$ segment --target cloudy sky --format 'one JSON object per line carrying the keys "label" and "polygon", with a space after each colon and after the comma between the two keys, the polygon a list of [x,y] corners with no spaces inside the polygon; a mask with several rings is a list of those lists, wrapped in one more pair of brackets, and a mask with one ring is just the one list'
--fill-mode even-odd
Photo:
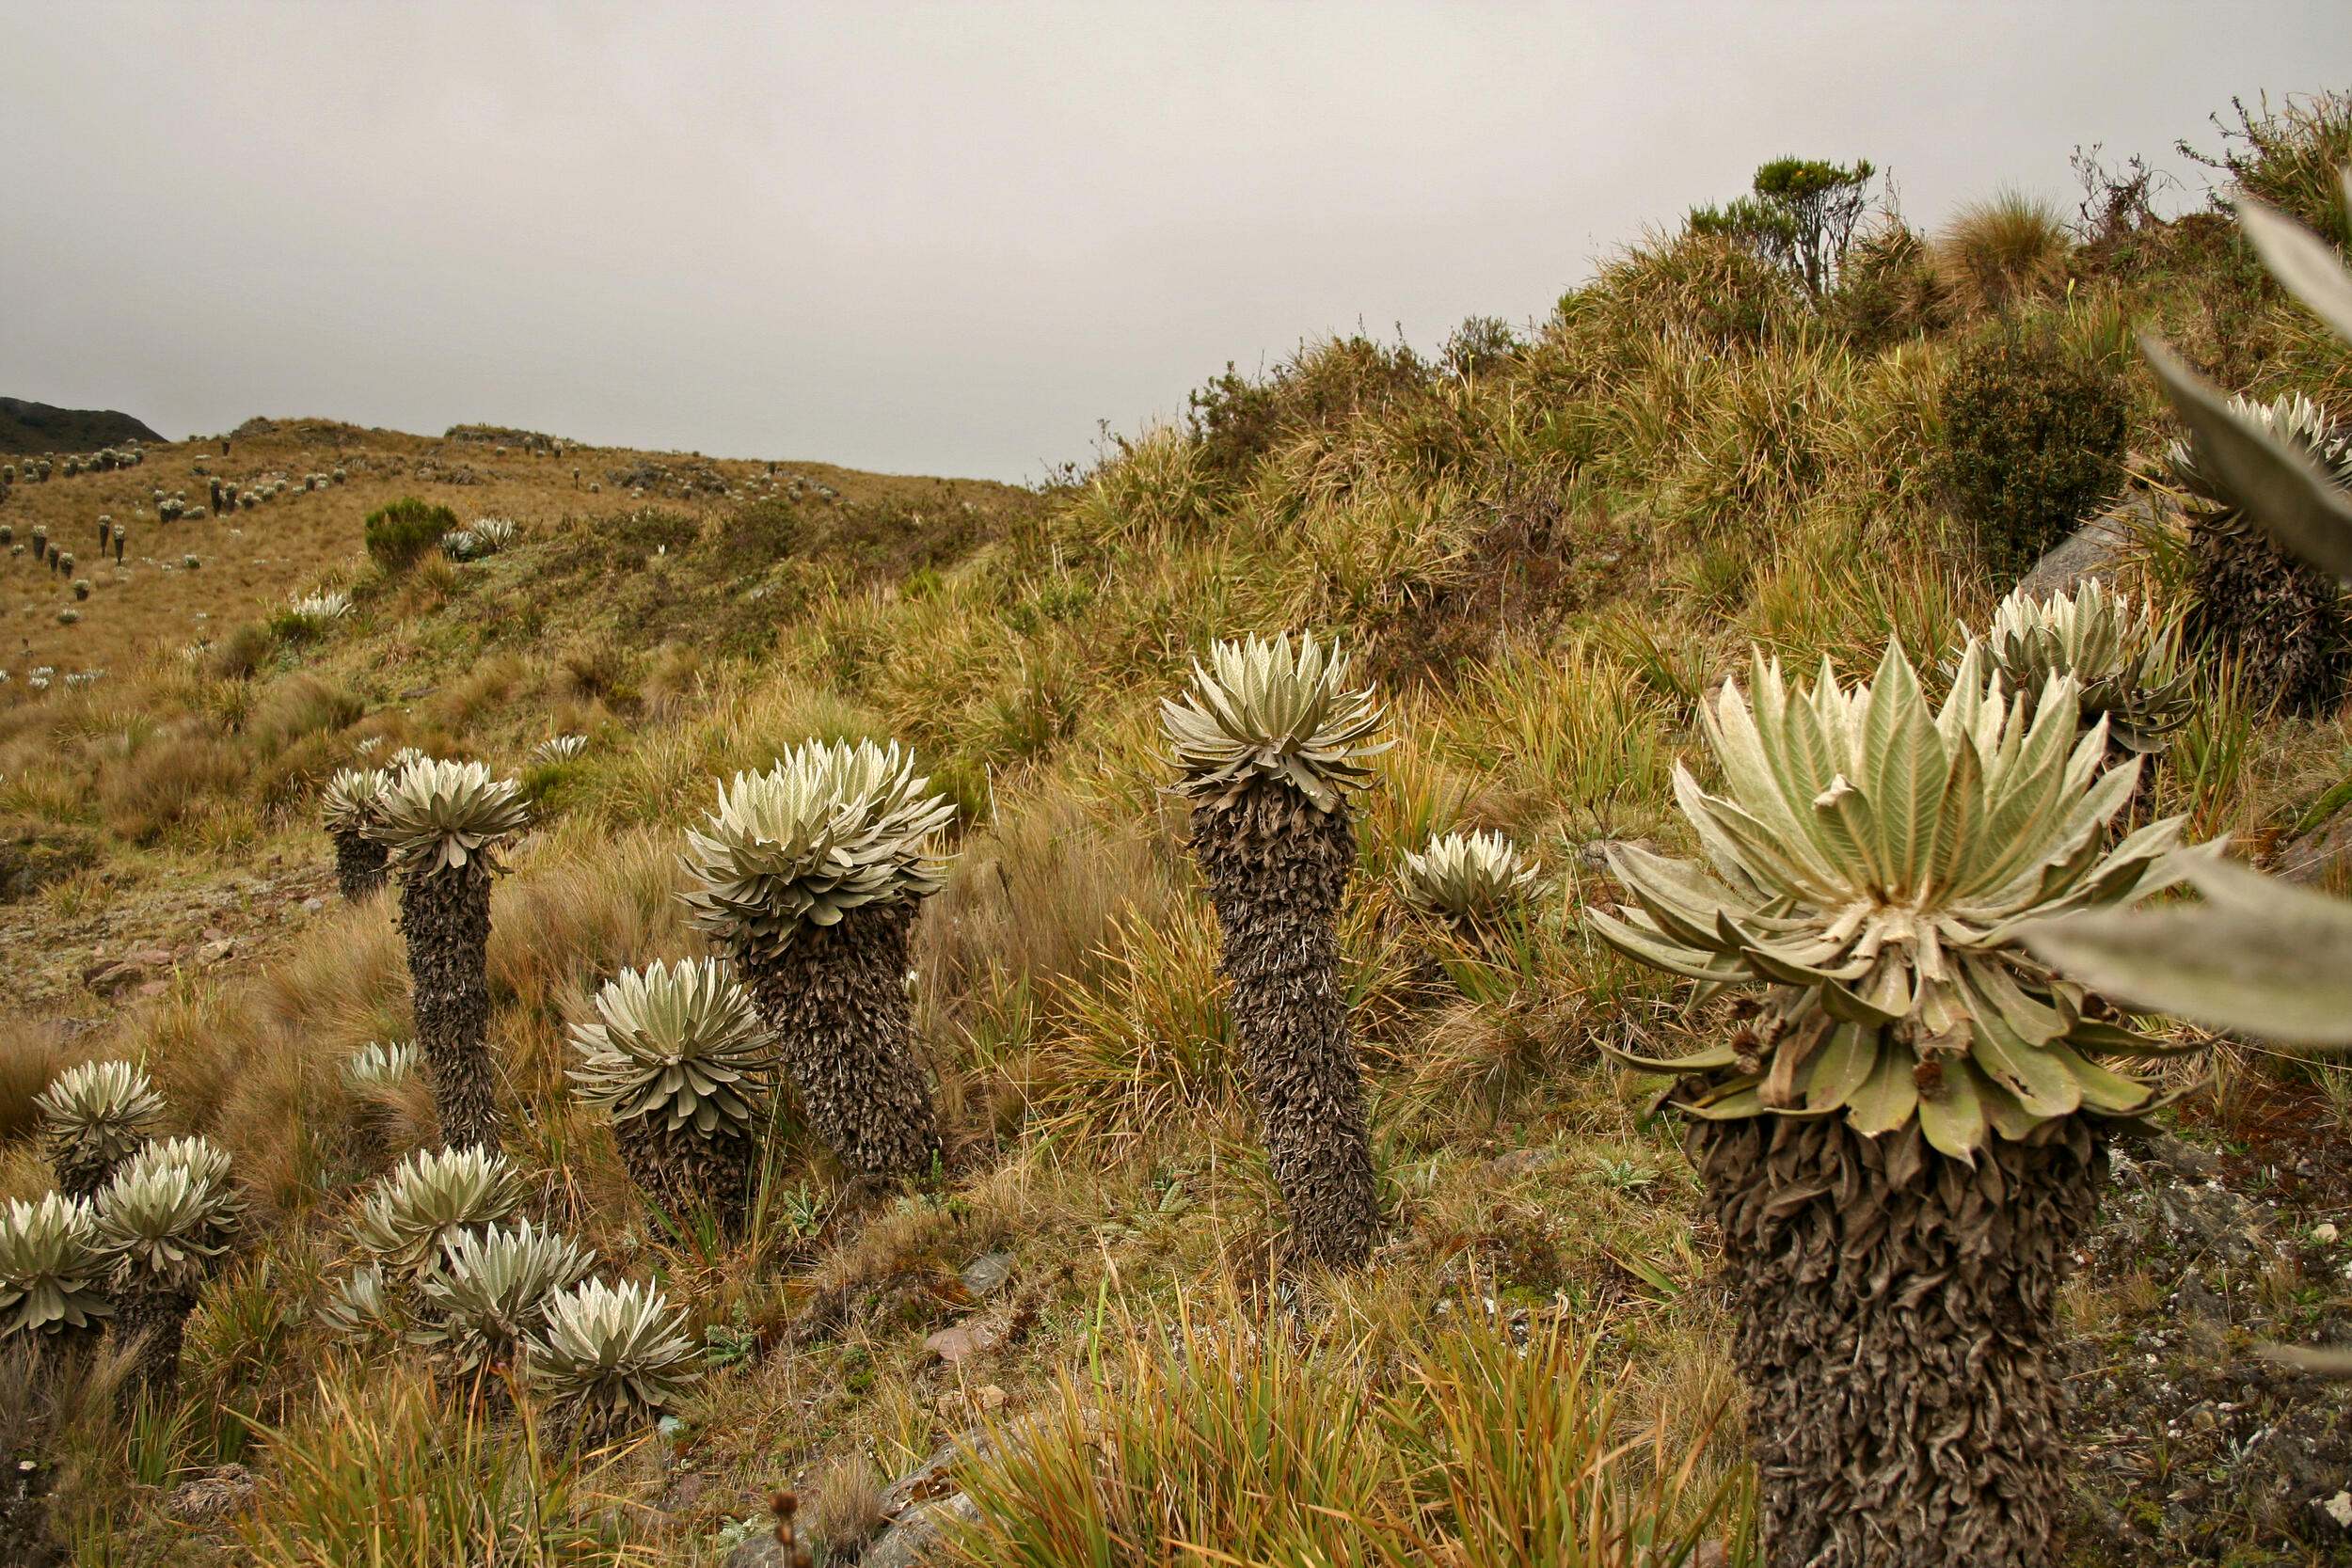
{"label": "cloudy sky", "polygon": [[1538,317],[1600,257],[1697,201],[1731,197],[1770,155],[1867,156],[1894,172],[1915,224],[2005,183],[2067,197],[2069,150],[2092,141],[2187,171],[2169,149],[2233,96],[2352,86],[2352,30],[2333,3],[1735,5],[670,5],[0,4],[0,394],[132,411],[172,437],[227,428],[250,414],[322,415],[424,432],[481,420],[601,442],[1022,480],[1089,451],[1099,420],[1123,431],[1182,409],[1184,391],[1232,359],[1253,369],[1310,337],[1360,325],[1431,347],[1466,314]]}

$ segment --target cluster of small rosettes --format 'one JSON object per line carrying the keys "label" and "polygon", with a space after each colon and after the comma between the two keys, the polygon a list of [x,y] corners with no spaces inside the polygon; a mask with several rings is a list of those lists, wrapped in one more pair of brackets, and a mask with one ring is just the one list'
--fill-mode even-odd
{"label": "cluster of small rosettes", "polygon": [[[2033,710],[2052,682],[2064,676],[2074,683],[2081,721],[2086,727],[2106,718],[2111,741],[2142,754],[2164,750],[2165,736],[2186,722],[2196,708],[2193,678],[2180,664],[2178,624],[2158,618],[2151,605],[2107,588],[2090,577],[2071,592],[2038,597],[2020,588],[2003,600],[1982,642],[1987,659],[2011,693]],[[1978,641],[1963,625],[1963,646]]]}
{"label": "cluster of small rosettes", "polygon": [[655,1286],[634,1280],[613,1286],[593,1276],[594,1253],[570,1238],[514,1217],[524,1197],[521,1179],[502,1154],[469,1148],[411,1156],[378,1181],[360,1208],[351,1239],[367,1259],[345,1275],[320,1311],[328,1328],[354,1344],[420,1345],[459,1376],[516,1375],[582,1432],[616,1433],[665,1413],[696,1376],[700,1351],[683,1333],[682,1317]]}
{"label": "cluster of small rosettes", "polygon": [[126,1162],[101,1192],[95,1203],[97,1239],[118,1286],[192,1291],[228,1250],[241,1226],[246,1206],[232,1180],[229,1155],[201,1136],[153,1141]]}

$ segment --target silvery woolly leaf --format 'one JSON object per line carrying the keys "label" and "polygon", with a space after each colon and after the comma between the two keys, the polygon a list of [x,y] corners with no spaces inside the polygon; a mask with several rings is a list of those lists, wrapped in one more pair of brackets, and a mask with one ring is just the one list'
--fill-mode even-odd
{"label": "silvery woolly leaf", "polygon": [[2352,903],[2281,882],[2237,865],[2218,862],[2198,867],[2186,878],[2207,899],[2206,904],[2135,911],[2106,909],[2029,926],[2022,936],[2035,955],[2084,984],[2131,1004],[2176,1015],[2208,1026],[2303,1045],[2352,1045]]}
{"label": "silvery woolly leaf", "polygon": [[[2240,194],[2233,201],[2241,225],[2269,271],[2280,283],[2347,341],[2352,341],[2352,281],[2328,244],[2278,209],[2255,198]],[[2352,200],[2352,169],[2343,176],[2348,202]]]}
{"label": "silvery woolly leaf", "polygon": [[2226,398],[2153,337],[2142,336],[2140,347],[2179,415],[2192,433],[2200,464],[2208,465],[2229,491],[2243,499],[2247,516],[2272,535],[2285,548],[2341,578],[2352,581],[2352,504],[2320,466],[2236,413]]}

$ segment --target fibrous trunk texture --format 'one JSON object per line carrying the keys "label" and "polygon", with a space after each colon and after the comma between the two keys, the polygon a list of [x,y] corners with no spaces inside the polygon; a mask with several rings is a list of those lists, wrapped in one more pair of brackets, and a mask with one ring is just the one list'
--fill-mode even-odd
{"label": "fibrous trunk texture", "polygon": [[2275,698],[2296,711],[2314,712],[2332,706],[2352,670],[2352,623],[2342,590],[2328,575],[2293,556],[2236,514],[2197,519],[2190,530],[2193,603],[2187,628],[2193,641],[2217,646],[2243,662],[2264,702]]}
{"label": "fibrous trunk texture", "polygon": [[125,1402],[134,1401],[142,1390],[167,1395],[176,1387],[185,1322],[195,1308],[197,1297],[195,1290],[142,1286],[125,1290],[117,1300],[113,1326],[120,1343],[136,1348],[121,1390]]}
{"label": "fibrous trunk texture", "polygon": [[0,1561],[30,1568],[43,1568],[60,1559],[49,1530],[50,1495],[53,1467],[35,1453],[0,1453]]}
{"label": "fibrous trunk texture", "polygon": [[95,1153],[84,1154],[69,1151],[54,1159],[53,1165],[58,1189],[64,1196],[94,1200],[100,1191],[105,1186],[123,1161],[105,1158]]}
{"label": "fibrous trunk texture", "polygon": [[384,846],[358,832],[338,832],[334,836],[339,891],[347,901],[356,901],[371,895],[385,883],[387,873],[388,850]]}
{"label": "fibrous trunk texture", "polygon": [[406,876],[402,886],[400,925],[409,957],[417,1041],[428,1072],[446,1146],[499,1148],[500,1134],[493,1070],[485,1038],[489,1006],[485,974],[490,894],[490,876],[476,859],[463,867]]}
{"label": "fibrous trunk texture", "polygon": [[850,910],[832,927],[804,927],[782,952],[771,957],[739,956],[764,1021],[774,1033],[784,1064],[799,1091],[810,1124],[848,1168],[862,1175],[888,1178],[923,1176],[932,1168],[940,1149],[940,1131],[917,1052],[905,983],[914,903],[896,900]]}
{"label": "fibrous trunk texture", "polygon": [[1835,1120],[1763,1117],[1693,1125],[1689,1140],[1724,1243],[1726,1273],[1741,1297],[1738,1356],[1753,1395],[1748,1423],[1759,1472],[1761,1516],[1770,1568],[2048,1568],[2061,1492],[2060,1428],[2066,1400],[2056,1357],[2055,1297],[2092,1216],[2106,1166],[2104,1135],[2079,1117],[2048,1124],[2031,1144],[1994,1139],[1971,1167],[1934,1151],[1913,1126],[1873,1140]]}
{"label": "fibrous trunk texture", "polygon": [[614,1132],[620,1153],[635,1182],[671,1216],[681,1219],[698,1210],[707,1210],[726,1235],[739,1232],[746,1207],[748,1180],[756,1144],[748,1138],[707,1138],[688,1127],[658,1127],[648,1116],[615,1122]]}
{"label": "fibrous trunk texture", "polygon": [[1345,806],[1321,813],[1288,784],[1257,784],[1225,805],[1196,808],[1190,844],[1211,892],[1223,934],[1222,971],[1231,980],[1233,1018],[1273,1175],[1290,1212],[1296,1249],[1306,1259],[1337,1266],[1355,1266],[1367,1257],[1378,1232],[1378,1216],[1360,1072],[1337,980],[1339,912],[1356,852]]}

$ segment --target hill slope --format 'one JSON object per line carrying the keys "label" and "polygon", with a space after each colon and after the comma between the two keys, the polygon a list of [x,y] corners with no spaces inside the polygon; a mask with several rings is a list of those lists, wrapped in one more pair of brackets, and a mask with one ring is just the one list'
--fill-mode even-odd
{"label": "hill slope", "polygon": [[[994,1446],[910,1486],[971,1492],[1000,1561],[1153,1560],[1188,1540],[1244,1561],[1431,1561],[1500,1568],[1611,1507],[1742,1550],[1740,1367],[1690,1164],[1605,1044],[1658,1053],[1719,1025],[1680,983],[1616,958],[1581,926],[1614,841],[1690,850],[1672,772],[1712,768],[1695,705],[1756,649],[1859,678],[1895,641],[1931,669],[1986,619],[2009,574],[1949,502],[1940,397],[1971,347],[2032,333],[2116,387],[2132,451],[2155,452],[2171,433],[2128,344],[2143,325],[2238,386],[2352,407],[2352,363],[2202,216],[2047,245],[1998,299],[1957,285],[1964,233],[1902,248],[1821,304],[1720,237],[1684,234],[1620,256],[1524,341],[1474,323],[1442,365],[1362,339],[1313,345],[1265,378],[1213,383],[1190,427],[1142,433],[1054,494],[637,453],[578,453],[503,429],[432,440],[303,420],[244,426],[228,452],[172,447],[136,471],[20,488],[1,515],[77,534],[158,483],[346,468],[345,483],[156,533],[160,542],[40,647],[62,673],[103,657],[110,674],[0,704],[0,801],[35,889],[0,908],[8,1018],[0,1044],[0,1186],[46,1190],[28,1100],[59,1064],[103,1054],[143,1059],[183,1129],[221,1141],[254,1208],[248,1237],[191,1321],[177,1425],[76,1415],[58,1511],[95,1561],[187,1562],[237,1537],[262,1560],[459,1560],[419,1525],[451,1498],[515,1560],[717,1562],[787,1484],[836,1561],[883,1525],[884,1486],[958,1438]],[[708,951],[683,921],[678,850],[723,779],[810,736],[901,739],[957,807],[946,889],[924,907],[907,979],[948,1134],[938,1181],[882,1198],[843,1175],[786,1108],[750,1239],[721,1245],[644,1204],[604,1122],[569,1092],[567,1030],[619,968]],[[684,1307],[704,1373],[674,1430],[621,1453],[563,1461],[508,1414],[470,1418],[418,1354],[349,1350],[320,1321],[368,1183],[435,1129],[421,1090],[356,1085],[350,1053],[412,1027],[394,900],[334,901],[316,799],[329,772],[411,744],[516,775],[538,817],[492,898],[490,1039],[532,1212]],[[2339,1223],[2352,1220],[2340,1074],[2221,1042],[2214,1082],[2120,1155],[2115,1195],[2065,1309],[2079,1340],[2068,1565],[2340,1560],[2351,1539],[2328,1508],[2352,1458],[2352,1397],[2259,1360],[2261,1339],[2352,1337]],[[1283,1220],[1248,1108],[1209,913],[1170,799],[1157,709],[1211,639],[1303,626],[1336,635],[1375,680],[1396,742],[1356,818],[1360,856],[1341,924],[1341,980],[1366,1063],[1386,1233],[1370,1270],[1346,1280],[1278,1275]],[[2352,714],[2275,715],[2239,667],[2215,659],[2141,805],[2265,852],[2321,832],[2352,794]],[[1508,833],[1543,870],[1529,915],[1503,934],[1439,927],[1397,894],[1401,856],[1456,825]],[[360,515],[403,493],[520,523],[498,554],[389,570],[358,554]],[[2180,538],[2162,525],[2115,569],[2160,597],[2182,593]],[[162,1486],[198,1473],[236,1499],[183,1527]],[[15,633],[28,648],[55,591],[17,561]],[[347,615],[309,623],[278,611],[313,586],[349,594]],[[2108,487],[2169,519],[2156,487],[2110,470]]]}
{"label": "hill slope", "polygon": [[116,411],[75,410],[0,396],[0,452],[31,452],[83,453],[129,442],[158,443],[164,438],[134,417]]}

